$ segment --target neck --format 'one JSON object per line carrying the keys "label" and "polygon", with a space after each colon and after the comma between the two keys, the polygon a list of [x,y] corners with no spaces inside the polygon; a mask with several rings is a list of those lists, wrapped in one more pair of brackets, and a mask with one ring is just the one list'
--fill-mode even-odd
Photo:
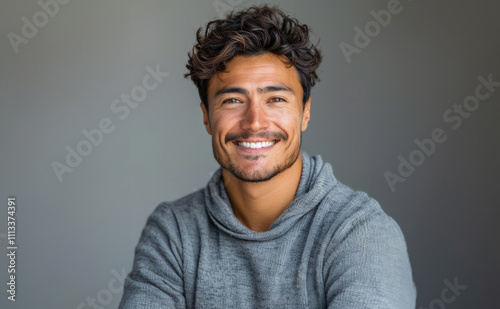
{"label": "neck", "polygon": [[294,199],[299,185],[302,171],[302,157],[301,153],[293,165],[284,171],[278,174],[268,181],[255,183],[245,182],[237,178],[225,169],[222,169],[222,174],[225,187],[235,215],[237,219],[250,229],[259,232],[267,231],[276,220]]}

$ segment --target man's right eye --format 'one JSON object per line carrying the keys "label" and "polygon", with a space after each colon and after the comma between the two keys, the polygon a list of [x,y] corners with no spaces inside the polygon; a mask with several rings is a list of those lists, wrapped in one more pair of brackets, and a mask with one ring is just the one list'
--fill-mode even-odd
{"label": "man's right eye", "polygon": [[237,99],[233,98],[229,98],[231,99],[227,99],[222,102],[224,104],[230,104],[241,103],[241,101]]}

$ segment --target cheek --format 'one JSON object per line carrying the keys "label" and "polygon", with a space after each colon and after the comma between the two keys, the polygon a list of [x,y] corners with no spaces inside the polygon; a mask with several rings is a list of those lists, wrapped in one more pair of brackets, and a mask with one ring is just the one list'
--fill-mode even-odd
{"label": "cheek", "polygon": [[278,126],[281,130],[285,131],[289,135],[294,134],[294,131],[300,130],[301,126],[301,119],[302,113],[298,113],[294,110],[283,110],[279,111],[275,111],[270,114],[276,126]]}
{"label": "cheek", "polygon": [[229,132],[233,130],[235,126],[237,126],[238,123],[234,116],[228,115],[218,115],[214,117],[213,117],[211,121],[212,121],[212,130],[214,134],[218,138],[222,138]]}

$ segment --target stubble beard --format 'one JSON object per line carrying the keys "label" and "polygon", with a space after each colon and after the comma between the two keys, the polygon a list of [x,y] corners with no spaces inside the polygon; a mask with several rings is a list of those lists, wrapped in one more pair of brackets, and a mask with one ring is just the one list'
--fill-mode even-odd
{"label": "stubble beard", "polygon": [[[221,167],[225,169],[241,181],[253,183],[263,182],[268,181],[280,173],[291,167],[297,160],[301,150],[302,136],[302,132],[300,132],[299,139],[299,144],[295,151],[280,164],[279,163],[272,167],[266,170],[244,170],[228,157],[225,161],[220,151],[215,145],[213,138],[212,140],[212,146],[214,157]],[[262,155],[245,155],[243,159],[254,161],[265,157]]]}

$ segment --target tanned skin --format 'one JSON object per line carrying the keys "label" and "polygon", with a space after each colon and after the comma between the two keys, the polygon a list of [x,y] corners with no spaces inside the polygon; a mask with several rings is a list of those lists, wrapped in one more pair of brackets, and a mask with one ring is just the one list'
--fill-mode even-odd
{"label": "tanned skin", "polygon": [[[302,173],[301,140],[301,133],[306,130],[310,117],[311,98],[303,105],[303,91],[297,71],[293,66],[289,67],[286,63],[286,59],[267,52],[259,55],[245,56],[237,56],[227,63],[225,71],[214,74],[209,80],[208,95],[208,112],[202,101],[200,105],[203,113],[203,121],[207,131],[212,137],[212,144],[214,155],[222,168],[223,181],[235,215],[245,226],[254,231],[261,232],[267,231],[293,200],[296,194]],[[247,143],[275,143],[261,148],[250,148],[238,143],[242,142]]]}

